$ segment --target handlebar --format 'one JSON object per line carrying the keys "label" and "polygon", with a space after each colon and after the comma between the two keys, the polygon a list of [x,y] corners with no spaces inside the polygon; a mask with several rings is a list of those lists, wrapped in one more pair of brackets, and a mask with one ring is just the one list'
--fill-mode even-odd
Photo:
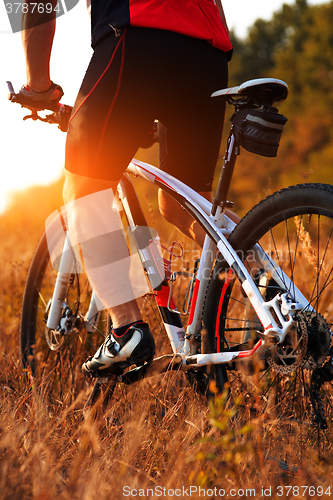
{"label": "handlebar", "polygon": [[[45,122],[58,124],[58,128],[62,131],[67,132],[68,124],[72,110],[72,107],[61,103],[49,103],[34,101],[31,100],[19,93],[15,93],[12,83],[7,80],[8,98],[11,102],[21,104],[21,106],[30,110],[32,114],[24,116],[23,120],[29,119],[38,120]],[[43,117],[38,114],[43,108],[54,112]],[[37,108],[42,108],[40,109],[34,109],[33,107],[34,103]]]}

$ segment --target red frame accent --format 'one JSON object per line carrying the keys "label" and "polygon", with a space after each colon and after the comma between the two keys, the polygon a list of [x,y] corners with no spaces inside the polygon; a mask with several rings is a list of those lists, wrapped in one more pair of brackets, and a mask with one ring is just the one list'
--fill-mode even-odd
{"label": "red frame accent", "polygon": [[[156,302],[158,306],[167,308],[168,304],[169,294],[169,290],[170,290],[169,286],[162,286],[161,290],[156,291]],[[174,297],[171,297],[170,306],[173,309],[177,308],[173,298]]]}
{"label": "red frame accent", "polygon": [[200,282],[200,281],[198,278],[195,283],[195,286],[192,299],[191,305],[189,318],[188,323],[188,325],[191,325],[193,320],[194,312],[195,310],[198,293]]}
{"label": "red frame accent", "polygon": [[158,180],[161,184],[163,184],[172,190],[176,192],[174,188],[168,184],[162,179],[156,175],[157,174],[151,172],[138,163],[135,162],[135,159],[134,159],[130,162],[134,165],[138,167],[149,174],[149,175],[153,175],[154,178]]}
{"label": "red frame accent", "polygon": [[255,352],[262,344],[262,339],[260,339],[251,350],[244,351],[240,351],[237,357],[240,358],[247,358],[252,356]]}
{"label": "red frame accent", "polygon": [[217,352],[221,352],[220,349],[220,341],[221,341],[219,329],[219,324],[222,310],[222,306],[228,286],[229,286],[230,280],[233,273],[233,270],[230,268],[228,271],[227,276],[224,283],[220,297],[218,308],[216,321],[215,328],[215,335],[217,347],[216,346]]}

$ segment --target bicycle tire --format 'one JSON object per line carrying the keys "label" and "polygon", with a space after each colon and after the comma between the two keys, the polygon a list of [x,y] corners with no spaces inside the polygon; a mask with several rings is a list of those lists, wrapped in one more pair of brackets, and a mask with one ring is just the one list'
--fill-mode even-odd
{"label": "bicycle tire", "polygon": [[[49,330],[46,326],[47,306],[52,297],[57,271],[53,268],[50,258],[45,231],[37,246],[30,265],[24,290],[20,324],[20,349],[23,366],[33,377],[35,383],[43,388],[49,396],[59,400],[72,401],[84,386],[84,378],[81,372],[81,366],[87,357],[94,354],[96,350],[103,341],[108,328],[108,316],[104,310],[92,319],[93,333],[88,333],[85,328],[83,318],[86,312],[90,301],[91,291],[88,280],[84,273],[73,273],[67,291],[65,301],[77,319],[73,332],[62,335],[56,330]],[[54,233],[55,241],[58,241],[63,249],[64,231]]]}
{"label": "bicycle tire", "polygon": [[[241,425],[258,418],[266,418],[263,433],[278,445],[282,455],[286,455],[293,445],[302,450],[302,445],[314,441],[314,436],[326,430],[333,417],[332,362],[331,332],[333,320],[333,310],[331,303],[333,284],[333,186],[325,184],[300,184],[282,190],[271,195],[257,205],[243,218],[229,237],[230,242],[251,271],[262,294],[266,301],[272,299],[280,290],[273,278],[262,271],[264,265],[253,258],[252,248],[257,243],[264,248],[291,279],[313,307],[315,314],[305,307],[298,315],[297,327],[289,334],[281,347],[271,347],[251,362],[232,364],[227,365],[229,393],[229,403],[237,401],[237,413],[233,423]],[[239,281],[233,277],[228,280],[225,273],[231,273],[225,261],[221,258],[216,262],[207,294],[203,322],[216,351],[247,349],[262,332],[260,323],[242,290]],[[294,437],[290,441],[290,431]]]}

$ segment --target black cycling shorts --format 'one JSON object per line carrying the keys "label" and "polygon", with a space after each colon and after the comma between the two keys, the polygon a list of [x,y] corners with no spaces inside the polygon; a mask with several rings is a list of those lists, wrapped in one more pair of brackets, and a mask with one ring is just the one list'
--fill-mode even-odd
{"label": "black cycling shorts", "polygon": [[226,53],[211,46],[208,42],[167,31],[128,27],[122,33],[120,37],[115,37],[113,32],[96,47],[82,84],[70,121],[66,145],[65,168],[70,172],[94,178],[118,181],[149,132],[155,119],[159,120],[166,128],[162,166],[164,170],[178,178],[197,191],[210,191],[219,150],[224,119],[225,105],[222,99],[209,97],[213,92],[227,86],[228,61]]}

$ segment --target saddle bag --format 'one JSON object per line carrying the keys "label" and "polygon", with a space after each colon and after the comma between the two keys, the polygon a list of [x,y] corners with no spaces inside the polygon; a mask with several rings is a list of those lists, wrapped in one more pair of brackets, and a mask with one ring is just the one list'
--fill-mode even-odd
{"label": "saddle bag", "polygon": [[230,121],[234,124],[234,131],[236,139],[239,145],[248,151],[266,157],[276,157],[282,132],[288,119],[281,114],[279,114],[277,108],[270,108],[269,110],[244,108],[234,114]]}

